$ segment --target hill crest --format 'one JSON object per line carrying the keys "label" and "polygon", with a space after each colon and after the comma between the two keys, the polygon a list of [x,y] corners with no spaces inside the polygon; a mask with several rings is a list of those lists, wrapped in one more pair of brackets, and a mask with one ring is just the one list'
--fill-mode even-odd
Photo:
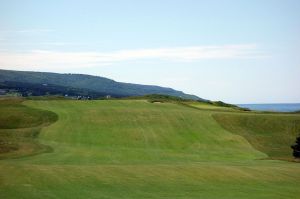
{"label": "hill crest", "polygon": [[43,72],[24,71],[20,71],[6,70],[0,69],[0,83],[5,86],[10,82],[14,82],[18,84],[26,83],[27,84],[34,84],[35,88],[38,85],[55,85],[59,86],[60,91],[64,86],[67,90],[70,89],[85,89],[91,92],[99,93],[99,95],[110,95],[113,97],[120,97],[139,96],[153,94],[160,94],[174,96],[179,97],[184,99],[203,100],[197,96],[184,93],[184,92],[165,87],[150,85],[145,85],[129,83],[118,82],[104,77],[91,75],[79,74],[68,73],[62,74],[63,73]]}

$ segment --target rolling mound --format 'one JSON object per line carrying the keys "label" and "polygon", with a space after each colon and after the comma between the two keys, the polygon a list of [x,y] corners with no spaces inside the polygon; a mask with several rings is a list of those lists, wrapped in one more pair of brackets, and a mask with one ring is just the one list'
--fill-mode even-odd
{"label": "rolling mound", "polygon": [[[219,126],[208,112],[202,112],[198,110],[171,103],[152,103],[142,100],[105,100],[101,101],[28,101],[26,104],[32,107],[54,111],[60,117],[59,121],[54,124],[49,128],[44,129],[40,137],[42,140],[65,144],[66,145],[75,145],[90,154],[85,161],[123,162],[164,161],[188,161],[233,159],[252,159],[265,157],[265,155],[254,149],[243,137],[230,133]],[[74,158],[80,161],[82,158]],[[95,160],[93,155],[97,155]],[[99,149],[103,152],[98,153]]]}
{"label": "rolling mound", "polygon": [[229,131],[242,136],[246,138],[255,148],[267,154],[270,158],[277,159],[292,160],[290,145],[295,141],[295,139],[300,131],[300,119],[299,115],[295,114],[226,114],[214,114],[213,116],[221,125],[223,127]]}
{"label": "rolling mound", "polygon": [[0,99],[0,159],[4,158],[19,157],[35,154],[41,153],[49,150],[49,147],[40,144],[37,140],[38,135],[42,127],[46,126],[54,122],[58,119],[56,114],[52,112],[28,107],[21,104],[23,99],[13,98],[9,99]]}

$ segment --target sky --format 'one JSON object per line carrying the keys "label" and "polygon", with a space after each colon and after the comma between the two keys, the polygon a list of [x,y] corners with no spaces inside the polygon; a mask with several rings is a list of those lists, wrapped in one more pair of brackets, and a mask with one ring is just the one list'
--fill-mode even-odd
{"label": "sky", "polygon": [[211,100],[220,100],[230,103],[300,103],[300,0],[294,0],[145,0],[53,0],[49,1],[31,0],[0,0],[0,68],[14,70],[89,74],[111,78],[117,81],[170,87]]}

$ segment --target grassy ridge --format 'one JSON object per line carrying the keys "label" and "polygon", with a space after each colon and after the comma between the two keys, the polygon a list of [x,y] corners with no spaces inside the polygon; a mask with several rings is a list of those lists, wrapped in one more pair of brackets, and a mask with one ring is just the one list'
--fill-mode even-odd
{"label": "grassy ridge", "polygon": [[[118,162],[134,162],[173,161],[177,162],[186,161],[215,160],[230,159],[234,160],[260,158],[265,157],[265,155],[253,149],[247,141],[242,137],[229,133],[220,127],[209,114],[209,112],[202,112],[198,110],[170,103],[155,104],[142,100],[115,100],[111,101],[35,101],[27,102],[27,104],[39,108],[46,108],[53,111],[59,115],[60,120],[42,132],[40,139],[67,145],[76,145],[77,148],[82,147],[79,151],[87,149],[93,149],[83,154],[91,158],[91,161]],[[76,160],[81,158],[73,157]],[[102,153],[97,152],[101,149]],[[92,157],[97,156],[96,160]],[[226,157],[228,153],[230,156]]]}
{"label": "grassy ridge", "polygon": [[10,99],[1,99],[0,102],[0,159],[8,157],[17,157],[21,156],[34,154],[49,150],[49,148],[43,145],[39,144],[36,139],[42,127],[48,125],[53,122],[57,120],[57,115],[51,112],[47,111],[40,110],[28,107],[21,104],[23,100],[19,98],[12,98]]}
{"label": "grassy ridge", "polygon": [[[272,198],[295,198],[299,195],[300,175],[299,164],[284,161],[270,160],[258,160],[269,156],[254,148],[245,138],[223,128],[214,118],[214,114],[221,114],[216,110],[200,110],[176,104],[166,103],[150,103],[145,100],[113,100],[95,101],[46,100],[42,101],[26,101],[24,105],[36,109],[51,110],[58,115],[59,120],[51,125],[42,129],[39,135],[39,141],[44,144],[49,145],[55,150],[51,153],[45,153],[33,156],[16,159],[0,160],[0,198],[105,198],[109,199],[118,198],[155,198],[164,199],[168,198],[189,199],[203,198],[212,199],[222,198],[229,199],[235,198],[242,199],[253,198],[257,199]],[[238,114],[234,112],[225,114]]]}
{"label": "grassy ridge", "polygon": [[246,138],[255,148],[267,154],[270,158],[279,159],[292,160],[290,145],[295,141],[295,139],[300,131],[300,118],[299,114],[244,114],[213,114],[214,118],[226,129],[232,132],[242,136]]}

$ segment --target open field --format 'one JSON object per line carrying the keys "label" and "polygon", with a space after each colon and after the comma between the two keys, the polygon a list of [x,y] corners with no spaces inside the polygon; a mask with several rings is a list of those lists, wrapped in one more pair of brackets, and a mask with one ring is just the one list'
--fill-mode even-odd
{"label": "open field", "polygon": [[[300,164],[289,161],[282,161],[277,159],[291,160],[289,146],[295,140],[296,134],[300,129],[300,114],[271,114],[247,113],[234,111],[228,112],[217,109],[201,107],[202,110],[171,103],[150,103],[145,100],[107,100],[97,101],[47,100],[39,101],[33,100],[23,102],[22,109],[8,111],[3,106],[0,110],[11,114],[17,111],[25,112],[36,117],[24,116],[31,121],[19,122],[19,126],[10,125],[10,130],[5,122],[1,124],[1,132],[21,131],[25,128],[39,128],[38,132],[35,137],[30,137],[32,142],[50,149],[47,153],[40,153],[36,155],[22,154],[23,147],[17,149],[12,153],[7,153],[4,159],[0,160],[0,198],[103,198],[107,199],[120,198],[179,198],[186,199],[199,198],[210,199],[220,198],[224,199],[263,198],[298,198],[300,194]],[[57,121],[50,111],[58,115]],[[6,120],[5,114],[1,116],[2,122]],[[17,155],[21,154],[19,158],[11,158]],[[29,109],[36,113],[28,113]]]}

